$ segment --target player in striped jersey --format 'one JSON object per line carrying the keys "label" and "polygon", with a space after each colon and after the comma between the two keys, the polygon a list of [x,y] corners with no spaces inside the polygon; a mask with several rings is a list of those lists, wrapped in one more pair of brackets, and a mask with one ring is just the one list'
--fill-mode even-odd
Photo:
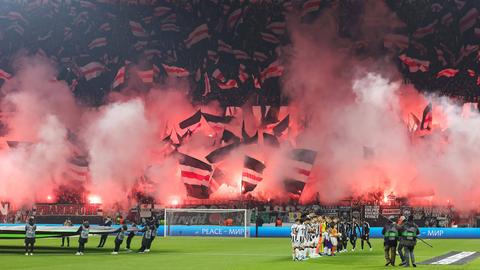
{"label": "player in striped jersey", "polygon": [[292,254],[292,258],[294,261],[298,260],[298,255],[299,251],[298,250],[298,246],[296,241],[296,237],[298,232],[298,227],[301,223],[301,221],[300,219],[296,219],[295,223],[291,226],[291,238]]}

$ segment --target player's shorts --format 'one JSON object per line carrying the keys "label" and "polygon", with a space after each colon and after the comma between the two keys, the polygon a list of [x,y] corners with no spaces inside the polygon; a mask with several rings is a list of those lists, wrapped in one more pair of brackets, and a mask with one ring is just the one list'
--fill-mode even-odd
{"label": "player's shorts", "polygon": [[34,244],[35,242],[35,238],[25,238],[25,244]]}
{"label": "player's shorts", "polygon": [[337,237],[331,237],[331,242],[333,246],[337,246],[338,245],[338,241]]}
{"label": "player's shorts", "polygon": [[363,240],[368,241],[369,239],[369,235],[362,235],[361,238]]}

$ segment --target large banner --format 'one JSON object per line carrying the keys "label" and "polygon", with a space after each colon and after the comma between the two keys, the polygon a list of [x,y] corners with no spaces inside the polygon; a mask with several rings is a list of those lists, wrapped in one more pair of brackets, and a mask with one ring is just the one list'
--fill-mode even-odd
{"label": "large banner", "polygon": [[36,204],[33,209],[34,216],[98,216],[102,214],[101,206],[96,204],[75,205],[71,204]]}

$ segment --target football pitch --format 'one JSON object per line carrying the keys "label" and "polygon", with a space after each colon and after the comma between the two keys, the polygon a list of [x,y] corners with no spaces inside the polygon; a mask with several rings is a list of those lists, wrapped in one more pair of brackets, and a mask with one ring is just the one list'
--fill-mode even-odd
{"label": "football pitch", "polygon": [[[71,248],[60,248],[60,239],[38,239],[36,253],[32,256],[24,256],[23,240],[0,240],[0,269],[38,269],[53,270],[57,269],[68,270],[79,269],[83,270],[90,269],[187,269],[197,270],[208,269],[250,269],[272,270],[289,269],[326,269],[330,270],[343,269],[385,269],[384,263],[382,239],[372,239],[373,249],[372,253],[367,249],[361,251],[358,247],[355,252],[342,253],[334,257],[323,257],[301,262],[292,262],[291,257],[290,240],[286,238],[218,238],[183,237],[156,238],[152,246],[152,251],[146,254],[128,253],[122,249],[119,255],[110,255],[113,248],[113,237],[109,237],[105,248],[95,248],[100,238],[91,236],[87,245],[86,255],[82,256],[74,255],[78,243],[76,238],[71,238]],[[465,240],[457,239],[453,240],[428,240],[434,247],[433,249],[419,242],[416,248],[416,257],[419,262],[443,255],[451,251],[480,251],[480,240],[474,239]],[[463,265],[418,265],[417,268],[432,269],[480,269],[480,258]],[[141,237],[135,237],[131,247],[139,249]],[[401,261],[397,258],[397,264]]]}

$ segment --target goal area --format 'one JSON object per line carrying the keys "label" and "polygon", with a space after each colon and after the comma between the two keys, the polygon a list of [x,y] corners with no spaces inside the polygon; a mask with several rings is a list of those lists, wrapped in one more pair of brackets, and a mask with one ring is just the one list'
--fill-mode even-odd
{"label": "goal area", "polygon": [[249,228],[249,211],[246,209],[196,209],[174,208],[168,208],[164,210],[164,237],[173,236],[192,236],[215,237],[247,237],[250,235]]}

